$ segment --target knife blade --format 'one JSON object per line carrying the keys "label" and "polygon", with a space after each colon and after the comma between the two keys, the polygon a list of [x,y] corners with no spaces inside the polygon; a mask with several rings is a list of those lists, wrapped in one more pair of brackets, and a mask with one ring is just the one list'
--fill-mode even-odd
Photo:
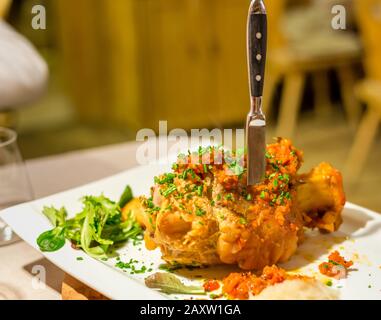
{"label": "knife blade", "polygon": [[267,47],[267,16],[265,7],[262,0],[252,0],[250,5],[248,17],[247,30],[248,65],[249,77],[249,81],[251,102],[250,111],[247,117],[246,128],[247,167],[247,185],[254,185],[260,182],[265,177],[266,162],[265,158],[266,146],[266,119],[262,109],[262,101],[265,71]]}

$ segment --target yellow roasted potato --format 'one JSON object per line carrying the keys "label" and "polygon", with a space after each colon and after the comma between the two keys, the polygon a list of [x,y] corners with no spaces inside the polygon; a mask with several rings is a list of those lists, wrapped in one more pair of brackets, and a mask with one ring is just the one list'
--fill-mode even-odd
{"label": "yellow roasted potato", "polygon": [[297,201],[299,208],[305,215],[306,226],[312,228],[318,228],[322,231],[334,232],[339,228],[342,222],[341,212],[342,212],[346,200],[343,185],[342,176],[340,172],[327,163],[323,163],[311,170],[308,174],[299,175],[299,184],[297,187]]}
{"label": "yellow roasted potato", "polygon": [[125,221],[129,218],[131,214],[143,228],[144,227],[145,223],[144,219],[146,219],[146,215],[145,214],[144,209],[139,198],[135,198],[128,202],[127,204],[122,210],[122,220]]}

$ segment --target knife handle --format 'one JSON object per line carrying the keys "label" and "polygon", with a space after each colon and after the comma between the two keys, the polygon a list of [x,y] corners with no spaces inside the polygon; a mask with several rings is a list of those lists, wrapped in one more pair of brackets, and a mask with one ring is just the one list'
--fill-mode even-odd
{"label": "knife handle", "polygon": [[247,37],[248,55],[249,75],[250,89],[251,97],[261,97],[263,94],[267,48],[267,17],[265,8],[262,0],[253,0],[250,7],[248,21],[248,32]]}

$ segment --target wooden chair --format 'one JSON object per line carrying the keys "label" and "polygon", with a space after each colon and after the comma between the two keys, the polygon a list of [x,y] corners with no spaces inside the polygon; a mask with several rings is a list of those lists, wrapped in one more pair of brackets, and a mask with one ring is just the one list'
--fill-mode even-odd
{"label": "wooden chair", "polygon": [[346,166],[346,172],[350,183],[356,182],[361,173],[370,152],[373,143],[377,133],[378,126],[381,120],[381,40],[381,0],[356,0],[356,13],[365,52],[364,65],[365,66],[366,78],[357,85],[355,90],[357,97],[367,105],[367,110],[362,120],[355,138]]}
{"label": "wooden chair", "polygon": [[[352,69],[353,65],[360,60],[361,48],[359,41],[353,35],[343,31],[331,32],[331,41],[326,41],[324,36],[317,39],[310,37],[298,42],[290,42],[283,31],[282,19],[287,18],[285,14],[286,0],[267,0],[266,4],[269,17],[269,49],[265,90],[265,103],[264,107],[266,114],[270,114],[271,99],[278,83],[284,79],[284,86],[282,95],[276,136],[293,137],[304,91],[307,75],[312,74],[314,79],[315,103],[316,107],[329,104],[329,91],[327,71],[333,69],[338,72],[343,102],[350,123],[354,124],[359,115],[360,109],[353,96],[353,89],[355,78]],[[327,23],[331,24],[328,18]]]}

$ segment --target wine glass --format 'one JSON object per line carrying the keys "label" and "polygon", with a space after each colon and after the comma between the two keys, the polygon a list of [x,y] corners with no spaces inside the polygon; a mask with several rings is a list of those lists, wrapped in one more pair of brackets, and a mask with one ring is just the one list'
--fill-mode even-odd
{"label": "wine glass", "polygon": [[[0,210],[4,209],[23,202],[33,200],[33,193],[30,181],[22,158],[17,143],[17,134],[13,130],[0,127]],[[18,236],[0,219],[0,246],[7,245],[19,240]]]}

